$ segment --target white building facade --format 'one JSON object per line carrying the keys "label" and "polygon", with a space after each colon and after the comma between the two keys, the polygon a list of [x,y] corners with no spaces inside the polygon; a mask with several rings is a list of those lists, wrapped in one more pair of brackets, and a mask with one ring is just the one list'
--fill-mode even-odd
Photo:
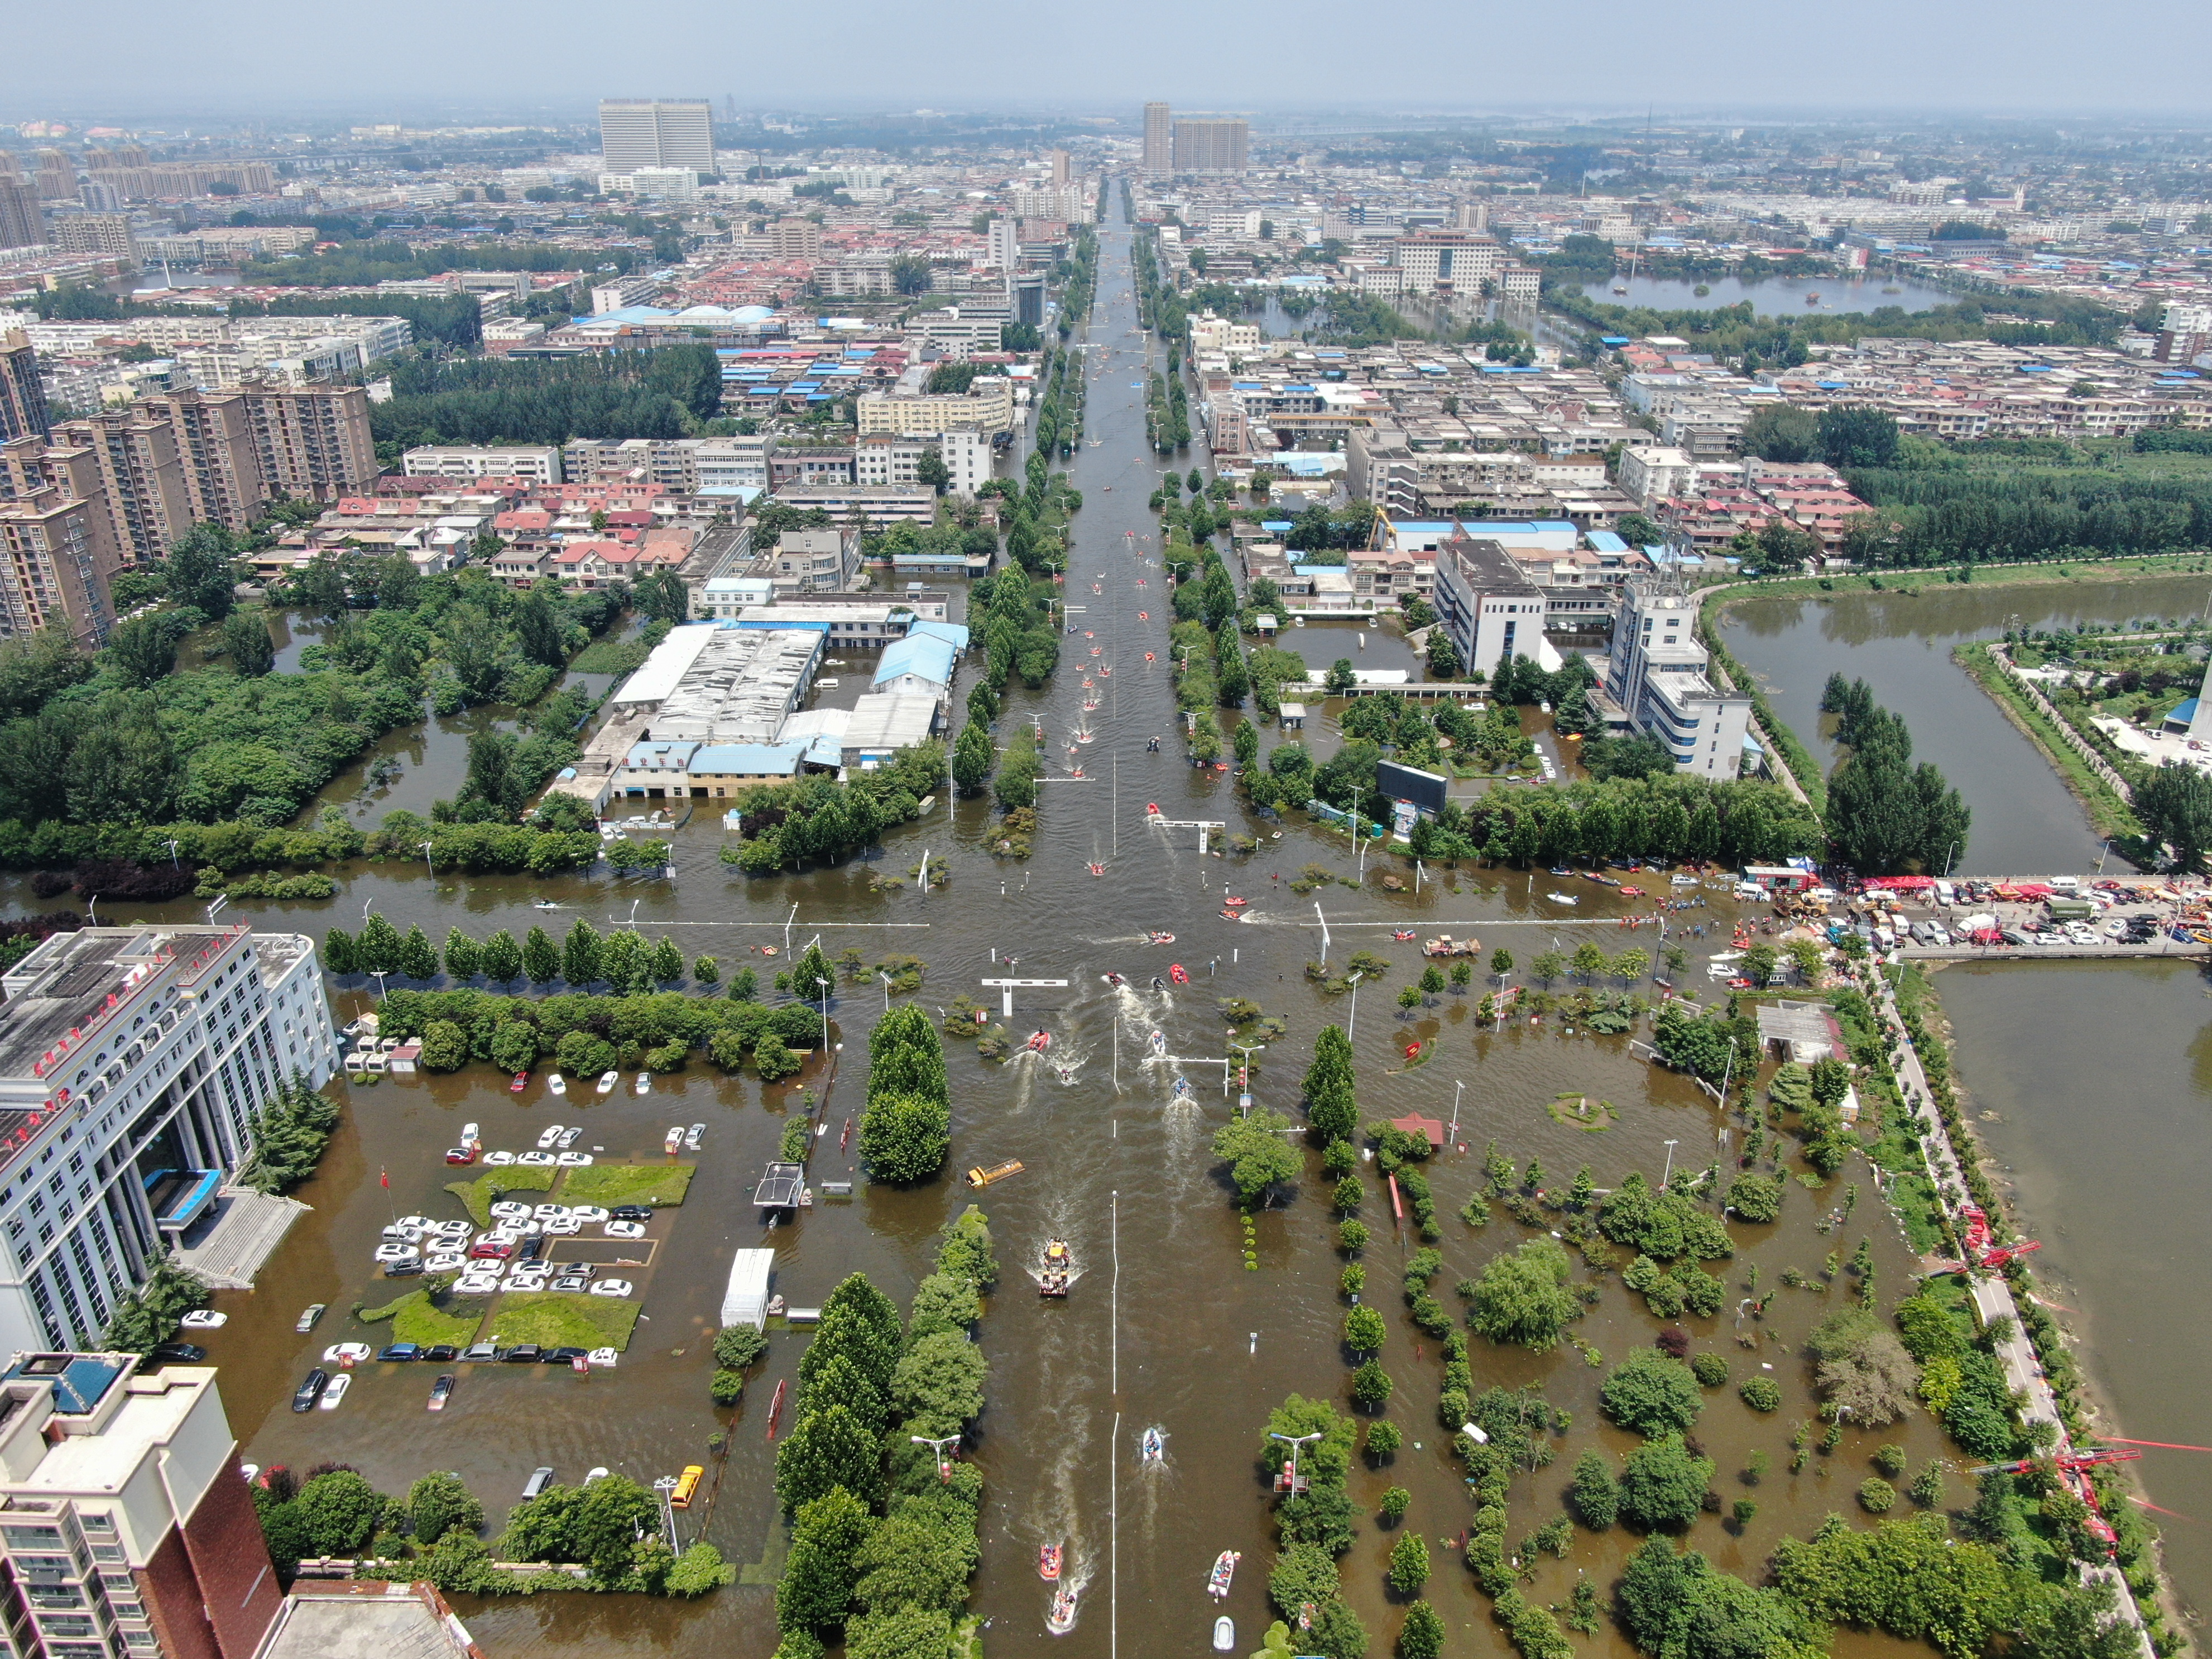
{"label": "white building facade", "polygon": [[296,934],[257,933],[248,926],[95,927],[49,937],[0,980],[8,1000],[0,1009],[0,1349],[52,1349],[93,1346],[122,1298],[144,1282],[146,1261],[201,1216],[251,1154],[249,1121],[296,1072],[312,1087],[326,1082],[337,1066],[337,1041],[312,939]]}

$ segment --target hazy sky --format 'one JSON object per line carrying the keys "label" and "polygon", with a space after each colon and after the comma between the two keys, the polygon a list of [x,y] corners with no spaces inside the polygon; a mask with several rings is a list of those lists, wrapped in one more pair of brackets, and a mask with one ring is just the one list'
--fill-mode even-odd
{"label": "hazy sky", "polygon": [[1640,110],[1821,113],[1845,109],[2206,116],[2212,104],[2202,67],[2212,53],[2212,7],[2199,0],[1868,0],[1817,5],[1599,0],[1572,5],[1417,0],[1119,0],[1095,6],[924,5],[876,0],[784,5],[685,0],[631,7],[568,0],[389,0],[367,8],[262,0],[115,0],[97,8],[5,0],[0,20],[0,118],[120,119],[185,112],[352,115],[540,110],[580,113],[599,95],[735,95],[740,107],[1127,109],[1152,96],[1202,109]]}

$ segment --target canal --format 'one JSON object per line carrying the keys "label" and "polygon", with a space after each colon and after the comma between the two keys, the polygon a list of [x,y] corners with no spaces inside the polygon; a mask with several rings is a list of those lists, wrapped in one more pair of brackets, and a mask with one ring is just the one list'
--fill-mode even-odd
{"label": "canal", "polygon": [[2100,845],[2080,805],[2033,745],[1951,658],[1952,647],[1966,640],[1998,638],[2008,628],[2051,629],[2201,613],[2212,586],[2200,574],[2118,580],[2094,578],[2014,586],[1957,586],[1932,576],[1915,592],[1747,599],[1728,606],[1718,621],[1728,648],[1757,679],[1779,716],[1830,769],[1840,753],[1829,740],[1833,721],[1818,709],[1830,673],[1867,679],[1880,703],[1904,717],[1913,734],[1915,759],[1934,762],[1973,812],[1970,842],[1955,865],[1961,872],[1993,875],[2087,871],[2097,861]]}
{"label": "canal", "polygon": [[[1618,925],[1640,902],[1583,882],[1567,907],[1545,872],[1433,872],[1417,895],[1380,884],[1391,858],[1358,859],[1339,837],[1253,821],[1223,780],[1145,746],[1175,720],[1164,650],[1170,605],[1146,501],[1161,464],[1145,444],[1127,228],[1116,210],[1104,230],[1070,591],[1087,609],[1048,689],[1010,691],[1003,726],[1036,717],[1054,756],[1079,714],[1083,664],[1114,667],[1080,779],[1054,773],[1031,860],[1002,864],[984,851],[988,804],[949,801],[862,860],[755,881],[719,863],[720,820],[704,813],[677,837],[673,879],[459,878],[411,864],[356,867],[333,902],[234,905],[260,924],[319,934],[374,908],[404,931],[623,924],[771,978],[765,944],[922,957],[933,1012],[1013,954],[1021,976],[1068,983],[1018,993],[1013,1029],[1052,1030],[1051,1057],[994,1066],[952,1044],[954,1139],[948,1178],[909,1192],[866,1188],[767,1231],[747,1196],[799,1091],[827,1090],[833,1126],[860,1111],[866,1031],[884,1005],[872,977],[845,989],[831,1007],[845,1054],[775,1090],[695,1069],[657,1080],[651,1097],[513,1094],[490,1069],[337,1091],[348,1110],[298,1223],[254,1291],[219,1297],[232,1321],[209,1340],[245,1457],[260,1464],[345,1462],[392,1492],[432,1468],[460,1473],[498,1519],[538,1464],[572,1481],[600,1465],[647,1481],[696,1461],[716,1471],[684,1526],[749,1569],[746,1582],[693,1604],[567,1595],[465,1603],[463,1615],[495,1659],[682,1646],[762,1659],[775,1647],[770,1589],[781,1557],[765,1407],[806,1339],[780,1329],[741,1407],[711,1408],[708,1344],[732,1250],[773,1246],[779,1291],[805,1306],[858,1270],[904,1304],[942,1226],[971,1199],[950,1170],[1018,1158],[1025,1171],[984,1195],[1006,1277],[981,1328],[990,1402],[968,1449],[988,1480],[982,1568],[974,1588],[993,1652],[1048,1648],[1037,1547],[1062,1539],[1084,1598],[1077,1629],[1054,1650],[1077,1656],[1201,1651],[1215,1612],[1203,1583],[1218,1551],[1244,1553],[1228,1610],[1247,1652],[1264,1632],[1272,1530],[1255,1461],[1267,1409],[1292,1392],[1344,1400],[1335,1227],[1317,1171],[1258,1223],[1258,1270],[1244,1270],[1236,1212],[1207,1142],[1231,1110],[1219,1066],[1139,1060],[1152,1030],[1192,1063],[1224,1056],[1220,998],[1249,998],[1289,1025],[1255,1073],[1258,1103],[1296,1115],[1297,1081],[1323,1023],[1353,1023],[1363,1119],[1420,1112],[1457,1122],[1460,1143],[1431,1172],[1444,1225],[1442,1291],[1528,1235],[1503,1217],[1479,1233],[1454,1218],[1480,1182],[1484,1143],[1565,1177],[1587,1161],[1597,1182],[1714,1159],[1725,1117],[1685,1079],[1561,1021],[1479,1030],[1471,995],[1444,994],[1408,1016],[1392,1000],[1422,963],[1395,929],[1474,934],[1519,959],[1594,937],[1609,952],[1657,941]],[[642,1280],[644,1321],[618,1368],[583,1381],[546,1368],[466,1367],[450,1409],[427,1415],[428,1367],[366,1365],[338,1411],[291,1413],[289,1391],[328,1343],[380,1338],[348,1311],[390,1297],[369,1256],[393,1213],[457,1214],[441,1154],[471,1119],[490,1146],[525,1147],[550,1122],[579,1124],[599,1157],[656,1158],[667,1125],[705,1123],[700,1173]],[[1790,1403],[1764,1417],[1715,1392],[1698,1431],[1725,1497],[1756,1496],[1758,1517],[1738,1531],[1705,1519],[1689,1539],[1729,1570],[1754,1575],[1774,1543],[1848,1507],[1877,1443],[1903,1441],[1916,1468],[1943,1449],[1929,1420],[1861,1433],[1789,1477],[1790,1428],[1811,1412],[1800,1354],[1805,1332],[1849,1294],[1820,1269],[1868,1237],[1885,1288],[1905,1282],[1907,1251],[1860,1170],[1814,1193],[1792,1185],[1779,1223],[1740,1232],[1731,1285],[1797,1269],[1816,1289],[1783,1290],[1764,1323],[1686,1319],[1695,1347],[1729,1358],[1737,1381],[1770,1365]],[[1368,1516],[1389,1485],[1413,1494],[1406,1526],[1440,1542],[1462,1532],[1472,1513],[1435,1418],[1439,1358],[1403,1318],[1399,1268],[1416,1244],[1370,1179],[1369,1296],[1389,1320],[1390,1413],[1408,1442],[1390,1467],[1354,1470],[1352,1501]],[[1598,1419],[1596,1370],[1565,1346],[1541,1357],[1476,1345],[1476,1389],[1537,1382],[1575,1419],[1554,1467],[1516,1486],[1514,1534],[1548,1520],[1579,1451],[1630,1443]],[[1383,1652],[1400,1624],[1380,1575],[1393,1534],[1366,1520],[1344,1565],[1346,1592]],[[1354,1008],[1306,981],[1319,902],[1336,959],[1369,949],[1389,964]],[[1609,1584],[1633,1539],[1579,1534],[1567,1560],[1543,1562],[1529,1594],[1563,1605],[1579,1572]],[[1498,1645],[1487,1605],[1445,1553],[1427,1591],[1464,1650]],[[1614,1363],[1658,1328],[1611,1280],[1577,1333]],[[1175,819],[1215,819],[1263,838],[1255,857],[1199,856],[1194,830],[1146,828],[1152,801]],[[1024,1273],[1052,1236],[1071,1240],[1082,1276],[1064,1304],[1030,1296]],[[450,794],[459,783],[459,734],[422,739],[420,793]],[[872,870],[902,871],[927,854],[951,872],[948,888],[870,892]],[[1547,1109],[1563,1091],[1614,1106],[1615,1127],[1592,1133]],[[816,1184],[858,1176],[833,1130],[813,1169]],[[1735,916],[1720,892],[1677,921],[1722,928]],[[1152,1425],[1168,1436],[1165,1466],[1140,1468],[1137,1440]],[[1773,1465],[1755,1492],[1735,1475],[1755,1451]],[[1243,924],[1219,918],[1224,890],[1254,901]],[[1191,973],[1188,988],[1142,989],[1175,962]],[[331,1304],[312,1335],[292,1329],[301,1307]],[[1330,879],[1306,896],[1286,888],[1310,864]],[[333,994],[342,1020],[367,1002],[351,981]],[[1610,1627],[1589,1649],[1628,1659]]]}

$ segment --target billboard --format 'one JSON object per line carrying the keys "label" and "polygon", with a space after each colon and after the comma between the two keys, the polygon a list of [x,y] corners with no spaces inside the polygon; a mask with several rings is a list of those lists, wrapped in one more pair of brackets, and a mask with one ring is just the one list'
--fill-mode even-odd
{"label": "billboard", "polygon": [[1441,811],[1445,800],[1449,780],[1443,775],[1386,761],[1377,763],[1377,788],[1382,794],[1393,800],[1411,802],[1420,811],[1432,816]]}

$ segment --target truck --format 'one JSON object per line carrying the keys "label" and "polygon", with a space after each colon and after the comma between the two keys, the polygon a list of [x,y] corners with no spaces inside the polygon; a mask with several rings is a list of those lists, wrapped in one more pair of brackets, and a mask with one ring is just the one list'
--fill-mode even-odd
{"label": "truck", "polygon": [[1479,953],[1480,943],[1477,939],[1455,939],[1449,934],[1441,935],[1425,941],[1423,945],[1423,955],[1429,957],[1472,957]]}

